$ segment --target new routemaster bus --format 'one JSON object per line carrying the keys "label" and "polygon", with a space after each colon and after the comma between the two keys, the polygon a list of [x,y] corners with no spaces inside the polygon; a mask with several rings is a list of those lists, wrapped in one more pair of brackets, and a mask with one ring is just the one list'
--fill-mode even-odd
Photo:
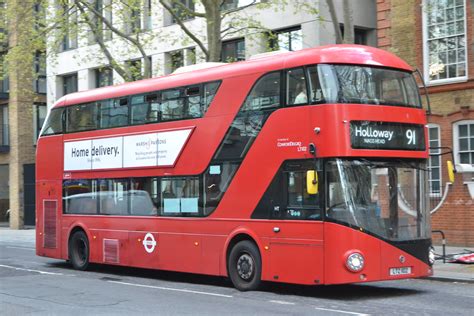
{"label": "new routemaster bus", "polygon": [[427,157],[426,119],[411,66],[384,50],[358,45],[336,45],[266,56],[245,61],[66,95],[55,103],[49,113],[37,145],[37,255],[68,260],[76,269],[83,270],[91,263],[128,266],[230,277],[237,290],[253,290],[263,281],[269,281],[313,285],[377,281],[427,276],[432,273],[430,258],[430,219],[427,200]]}

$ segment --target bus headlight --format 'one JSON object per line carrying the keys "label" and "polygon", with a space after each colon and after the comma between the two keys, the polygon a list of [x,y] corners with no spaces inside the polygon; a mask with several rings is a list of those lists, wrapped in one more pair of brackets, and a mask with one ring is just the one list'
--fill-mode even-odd
{"label": "bus headlight", "polygon": [[364,267],[364,262],[365,260],[362,254],[357,252],[353,252],[348,255],[346,261],[346,266],[349,271],[353,272],[357,272],[361,271]]}
{"label": "bus headlight", "polygon": [[435,251],[433,247],[430,247],[429,254],[429,260],[431,267],[435,262]]}

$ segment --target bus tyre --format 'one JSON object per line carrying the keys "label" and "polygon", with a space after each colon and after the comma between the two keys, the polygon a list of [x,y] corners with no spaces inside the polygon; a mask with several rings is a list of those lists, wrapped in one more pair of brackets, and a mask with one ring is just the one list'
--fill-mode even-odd
{"label": "bus tyre", "polygon": [[69,260],[74,268],[74,269],[79,270],[86,270],[89,264],[89,244],[88,239],[86,235],[83,231],[76,231],[70,238],[68,246]]}
{"label": "bus tyre", "polygon": [[238,290],[243,291],[256,290],[260,284],[261,280],[261,257],[257,246],[251,241],[246,240],[237,243],[231,250],[228,260],[228,270],[229,276],[233,284]]}

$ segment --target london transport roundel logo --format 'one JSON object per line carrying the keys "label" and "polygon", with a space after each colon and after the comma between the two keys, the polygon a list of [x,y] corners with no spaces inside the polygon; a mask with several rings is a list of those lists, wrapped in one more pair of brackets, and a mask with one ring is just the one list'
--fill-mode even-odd
{"label": "london transport roundel logo", "polygon": [[152,253],[154,250],[157,244],[153,235],[154,234],[148,233],[147,233],[144,238],[142,242],[143,245],[147,253]]}

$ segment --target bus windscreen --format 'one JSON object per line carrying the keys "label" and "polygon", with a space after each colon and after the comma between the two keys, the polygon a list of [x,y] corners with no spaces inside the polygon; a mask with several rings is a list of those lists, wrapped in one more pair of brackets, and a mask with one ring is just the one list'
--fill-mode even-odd
{"label": "bus windscreen", "polygon": [[336,65],[322,64],[318,66],[318,74],[321,90],[313,93],[318,100],[318,95],[323,97],[324,103],[350,103],[400,106],[420,108],[421,104],[416,81],[411,73],[398,70],[352,65]]}

